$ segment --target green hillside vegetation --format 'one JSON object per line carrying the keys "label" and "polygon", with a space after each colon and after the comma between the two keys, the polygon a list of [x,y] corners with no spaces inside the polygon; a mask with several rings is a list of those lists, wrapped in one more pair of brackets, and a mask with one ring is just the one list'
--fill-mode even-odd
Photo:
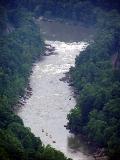
{"label": "green hillside vegetation", "polygon": [[44,147],[40,139],[36,137],[31,133],[30,129],[25,127],[21,119],[13,112],[14,108],[20,97],[24,95],[24,90],[27,86],[30,73],[33,62],[38,59],[42,54],[44,50],[44,43],[40,35],[40,31],[39,27],[35,23],[33,17],[34,15],[22,6],[15,6],[10,3],[6,3],[0,6],[0,35],[1,33],[0,42],[0,160],[59,160],[68,160],[61,152],[57,151],[49,146]]}
{"label": "green hillside vegetation", "polygon": [[37,0],[35,3],[34,0],[29,0],[29,6],[33,6],[31,7],[31,11],[32,9],[37,17],[38,16],[42,15],[49,18],[61,18],[66,20],[66,19],[75,21],[79,21],[85,25],[88,26],[96,24],[99,14],[100,16],[102,11],[101,9],[103,9],[103,11],[109,11],[113,9],[118,9],[116,10],[120,11],[120,4],[119,0],[45,0]]}
{"label": "green hillside vegetation", "polygon": [[97,34],[94,39],[94,41],[89,45],[85,51],[81,52],[79,56],[76,58],[75,67],[70,68],[70,72],[72,84],[75,88],[77,93],[77,104],[75,108],[71,110],[70,114],[68,114],[68,121],[69,119],[68,127],[72,133],[81,133],[87,136],[91,141],[96,143],[100,148],[104,147],[112,160],[118,160],[120,156],[120,96],[120,16],[116,11],[104,14],[102,21],[97,24],[99,25]]}
{"label": "green hillside vegetation", "polygon": [[1,0],[0,3],[0,79],[0,159],[3,160],[46,160],[66,160],[67,158],[60,152],[55,150],[49,146],[44,147],[40,139],[34,136],[31,132],[29,128],[24,127],[22,120],[18,116],[14,114],[13,110],[20,97],[24,95],[24,90],[27,86],[32,65],[42,54],[44,50],[44,43],[40,35],[40,32],[38,27],[34,21],[34,17],[44,16],[50,18],[56,18],[69,19],[82,22],[85,26],[92,26],[97,28],[97,33],[94,37],[94,39],[87,48],[86,50],[81,53],[76,59],[75,66],[70,69],[71,80],[77,94],[77,104],[68,115],[68,127],[70,131],[76,134],[84,134],[88,139],[99,147],[104,148],[111,160],[119,160],[120,154],[120,77],[120,13],[119,15],[120,8],[120,4],[119,0],[73,0],[35,0],[37,1],[31,0]]}

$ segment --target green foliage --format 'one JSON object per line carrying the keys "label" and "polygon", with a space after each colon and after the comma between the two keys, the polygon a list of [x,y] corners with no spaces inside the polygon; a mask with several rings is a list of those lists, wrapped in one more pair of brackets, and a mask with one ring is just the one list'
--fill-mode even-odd
{"label": "green foliage", "polygon": [[75,132],[76,133],[80,131],[78,130],[81,130],[83,125],[81,121],[81,113],[80,108],[76,107],[75,108],[71,110],[67,117],[67,118],[69,121],[69,126],[71,126],[71,131]]}
{"label": "green foliage", "polygon": [[30,8],[24,8],[24,1],[21,2],[17,1],[10,1],[8,0],[7,3],[5,1],[1,1],[0,4],[1,11],[0,9],[0,35],[1,33],[0,42],[0,160],[56,160],[56,158],[59,160],[68,160],[61,152],[57,151],[49,146],[50,147],[44,147],[41,142],[40,138],[35,137],[31,132],[29,128],[25,128],[23,123],[21,119],[13,112],[14,108],[20,97],[24,95],[24,91],[27,86],[33,62],[39,58],[42,54],[44,50],[44,43],[40,35],[40,29],[34,21],[33,17],[33,13],[29,12]]}
{"label": "green foliage", "polygon": [[69,1],[61,0],[46,0],[48,1],[42,0],[36,0],[34,3],[34,0],[27,0],[25,1],[29,3],[24,3],[24,5],[29,5],[29,9],[30,7],[34,12],[36,16],[40,16],[42,15],[49,18],[51,17],[58,18],[67,19],[77,21],[84,23],[84,25],[91,25],[96,24],[96,23],[98,20],[99,13],[102,12],[100,8],[101,8],[108,11],[112,9],[117,9],[119,12],[120,7],[119,4],[119,0],[101,0],[103,1],[97,0],[67,0]]}
{"label": "green foliage", "polygon": [[98,19],[98,32],[94,38],[94,42],[91,43],[86,50],[81,53],[76,59],[75,67],[70,68],[71,79],[73,84],[77,91],[78,95],[77,104],[77,108],[72,109],[68,117],[69,122],[68,123],[68,128],[74,133],[81,133],[86,134],[90,140],[95,142],[101,147],[105,147],[107,152],[111,159],[115,159],[118,160],[120,156],[120,143],[119,139],[120,133],[120,76],[119,78],[120,72],[120,61],[119,57],[120,53],[120,46],[119,42],[120,38],[120,16],[116,11],[112,11],[108,13],[102,13],[103,17],[99,15]]}
{"label": "green foliage", "polygon": [[[88,26],[91,25],[96,25],[98,31],[93,43],[77,57],[75,67],[71,68],[71,78],[78,94],[78,100],[77,105],[68,115],[68,119],[69,121],[68,126],[71,131],[75,133],[81,133],[85,134],[93,141],[97,142],[100,147],[105,147],[109,156],[113,159],[119,160],[120,154],[120,101],[120,15],[116,12],[119,11],[119,0],[102,1],[98,0],[68,0],[70,1],[62,0],[35,0],[37,1],[31,0],[1,0],[0,3],[0,79],[0,159],[3,160],[47,160],[66,160],[67,158],[60,152],[55,150],[49,146],[43,147],[41,141],[32,134],[29,129],[24,127],[22,120],[14,114],[13,107],[17,102],[20,96],[24,96],[24,90],[27,84],[33,62],[41,55],[44,49],[44,43],[41,39],[38,26],[34,23],[33,16],[43,15],[47,17],[55,17],[71,19],[77,21],[77,20]],[[113,11],[109,12],[112,9],[118,9]],[[108,13],[106,14],[105,9]]]}
{"label": "green foliage", "polygon": [[[66,160],[66,158],[63,153],[62,153],[59,151],[57,151],[50,147],[50,145],[47,145],[44,150],[41,157],[42,160],[57,160],[55,159],[60,160]],[[72,159],[67,159],[70,160]]]}
{"label": "green foliage", "polygon": [[[0,150],[3,152],[3,149],[8,155],[10,160],[11,159],[19,159],[19,160],[24,158],[23,149],[23,148],[20,142],[17,138],[18,137],[15,137],[12,133],[0,130],[0,148],[4,148]],[[0,155],[4,156],[2,154]]]}

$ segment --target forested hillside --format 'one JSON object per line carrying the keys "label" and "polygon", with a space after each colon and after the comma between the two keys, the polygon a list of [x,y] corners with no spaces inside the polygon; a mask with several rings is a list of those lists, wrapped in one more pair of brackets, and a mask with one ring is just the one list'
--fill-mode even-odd
{"label": "forested hillside", "polygon": [[30,73],[33,62],[40,57],[44,50],[44,43],[40,36],[39,27],[35,23],[33,17],[34,15],[28,8],[23,7],[26,6],[19,1],[1,1],[0,4],[0,64],[0,160],[44,160],[57,160],[55,159],[62,160],[66,160],[65,156],[60,152],[53,149],[50,146],[44,147],[40,139],[36,137],[31,133],[30,129],[25,127],[22,121],[18,116],[14,114],[13,110],[20,97],[24,95],[24,90],[27,86]]}
{"label": "forested hillside", "polygon": [[49,18],[55,18],[69,19],[75,21],[79,21],[85,25],[87,26],[91,25],[96,24],[99,16],[101,16],[102,12],[107,11],[107,12],[113,9],[117,9],[119,12],[120,8],[120,4],[119,0],[45,0],[37,0],[36,2],[33,0],[29,0],[29,4],[28,2],[27,5],[32,6],[31,9],[32,11],[33,9],[36,16],[42,15]]}
{"label": "forested hillside", "polygon": [[40,139],[35,137],[31,132],[29,128],[25,128],[21,119],[13,113],[13,108],[18,101],[20,97],[24,95],[24,90],[27,86],[30,73],[33,62],[40,57],[44,50],[44,43],[40,35],[40,32],[38,27],[34,21],[34,17],[44,16],[50,18],[60,18],[69,19],[82,22],[85,26],[93,26],[97,29],[97,33],[94,37],[94,39],[85,51],[84,51],[76,58],[75,67],[70,68],[71,84],[75,88],[77,100],[77,104],[73,110],[68,115],[68,127],[70,131],[76,134],[84,134],[93,144],[97,144],[98,147],[105,148],[106,152],[112,160],[119,160],[120,154],[120,77],[120,13],[119,15],[120,8],[120,4],[119,0],[67,0],[35,0],[1,0],[0,3],[0,76],[0,159],[3,160],[56,160],[66,160],[66,157],[62,153],[51,148],[50,146],[44,147]]}
{"label": "forested hillside", "polygon": [[97,33],[94,38],[94,42],[91,42],[88,48],[84,51],[76,58],[75,67],[70,69],[71,83],[75,88],[77,95],[77,104],[73,110],[68,115],[68,121],[69,119],[68,127],[70,131],[76,134],[81,134],[85,135],[89,139],[91,143],[95,144],[101,148],[105,148],[106,153],[109,155],[110,159],[116,160],[120,160],[120,99],[120,16],[117,10],[107,12],[102,10],[102,16],[97,19]]}

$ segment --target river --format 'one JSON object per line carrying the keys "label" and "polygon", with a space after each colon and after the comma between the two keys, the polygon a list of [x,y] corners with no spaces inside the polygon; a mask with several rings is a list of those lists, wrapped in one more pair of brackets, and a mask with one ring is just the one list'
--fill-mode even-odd
{"label": "river", "polygon": [[85,49],[87,45],[85,41],[86,35],[90,35],[88,30],[80,25],[76,25],[69,23],[54,22],[40,21],[40,27],[41,33],[44,39],[46,44],[50,45],[55,48],[55,52],[56,54],[48,56],[42,57],[44,58],[40,62],[36,62],[33,68],[33,72],[30,78],[30,85],[32,89],[32,96],[28,99],[26,101],[25,105],[20,108],[18,114],[23,120],[25,126],[29,127],[36,136],[40,137],[44,145],[50,144],[53,147],[63,152],[66,156],[71,158],[74,160],[93,160],[94,158],[90,155],[89,148],[80,138],[69,133],[64,126],[67,122],[67,115],[71,109],[75,106],[76,102],[73,96],[73,92],[70,86],[66,83],[60,80],[64,75],[65,72],[69,71],[69,67],[74,66],[75,61],[75,57],[79,54],[79,52]]}

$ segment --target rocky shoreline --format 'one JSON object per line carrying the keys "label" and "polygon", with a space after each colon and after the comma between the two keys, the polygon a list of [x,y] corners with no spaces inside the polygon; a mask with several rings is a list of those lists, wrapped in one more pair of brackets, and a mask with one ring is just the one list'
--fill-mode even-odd
{"label": "rocky shoreline", "polygon": [[78,92],[74,87],[74,85],[71,79],[70,72],[66,72],[65,74],[64,72],[64,77],[63,77],[60,79],[59,80],[64,82],[67,83],[69,83],[67,84],[71,87],[73,95],[73,96],[77,101]]}
{"label": "rocky shoreline", "polygon": [[[83,138],[81,139],[85,139],[84,140],[90,147],[93,146],[91,150],[91,154],[92,154],[95,160],[109,160],[107,155],[106,154],[106,150],[105,149],[101,147],[101,148],[94,142],[90,141],[86,136],[80,135],[79,136]],[[78,92],[74,87],[74,85],[71,79],[70,72],[67,72],[64,74],[65,76],[58,80],[65,82],[65,83],[69,83],[67,84],[72,88],[73,96],[76,100],[77,101]],[[68,126],[66,125],[63,126],[67,129],[68,129]]]}
{"label": "rocky shoreline", "polygon": [[55,51],[55,47],[52,46],[48,44],[46,44],[45,47],[45,51],[43,55],[44,56],[56,55],[57,53]]}
{"label": "rocky shoreline", "polygon": [[[23,96],[20,96],[18,101],[14,108],[14,111],[17,112],[19,108],[20,108],[26,104],[26,100],[29,99],[32,95],[32,88],[30,86],[30,82],[28,78],[28,83],[26,88],[25,88]],[[33,68],[36,62],[41,60],[43,57],[52,55],[56,55],[57,53],[55,51],[55,47],[50,46],[52,45],[45,44],[45,47],[43,55],[39,56],[41,57],[33,63],[32,68]],[[30,75],[28,76],[31,76],[33,72],[31,68]]]}
{"label": "rocky shoreline", "polygon": [[27,99],[29,99],[32,95],[32,87],[31,89],[30,84],[28,84],[28,86],[25,90],[24,96],[20,97],[18,98],[20,98],[16,106],[18,107],[16,108],[20,108],[20,107],[25,105]]}

